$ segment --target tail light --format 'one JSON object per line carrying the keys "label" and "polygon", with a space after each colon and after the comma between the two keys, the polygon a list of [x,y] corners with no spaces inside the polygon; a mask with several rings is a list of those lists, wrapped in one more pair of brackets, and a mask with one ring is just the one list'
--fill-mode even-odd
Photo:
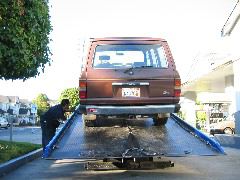
{"label": "tail light", "polygon": [[181,79],[175,79],[174,82],[174,96],[176,97],[180,97],[181,95]]}
{"label": "tail light", "polygon": [[80,99],[84,99],[87,98],[87,83],[85,82],[80,82],[79,85],[79,95]]}

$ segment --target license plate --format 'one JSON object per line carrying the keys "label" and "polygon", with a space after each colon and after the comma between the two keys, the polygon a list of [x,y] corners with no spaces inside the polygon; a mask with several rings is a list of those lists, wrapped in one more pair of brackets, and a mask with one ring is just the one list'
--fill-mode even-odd
{"label": "license plate", "polygon": [[140,97],[140,88],[122,88],[122,97]]}

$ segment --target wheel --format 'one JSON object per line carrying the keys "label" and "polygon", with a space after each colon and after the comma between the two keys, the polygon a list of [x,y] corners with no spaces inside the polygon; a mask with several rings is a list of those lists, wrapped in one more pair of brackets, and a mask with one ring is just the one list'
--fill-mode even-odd
{"label": "wheel", "polygon": [[88,114],[84,115],[86,114],[82,114],[82,118],[86,127],[94,127],[96,124],[96,115]]}
{"label": "wheel", "polygon": [[85,127],[95,127],[96,125],[96,120],[85,120],[84,123],[85,123]]}
{"label": "wheel", "polygon": [[233,130],[229,127],[225,128],[223,132],[225,133],[223,134],[233,134]]}
{"label": "wheel", "polygon": [[160,118],[159,116],[155,116],[154,115],[153,120],[154,125],[161,126],[165,125],[167,123],[168,119],[168,117],[164,117]]}

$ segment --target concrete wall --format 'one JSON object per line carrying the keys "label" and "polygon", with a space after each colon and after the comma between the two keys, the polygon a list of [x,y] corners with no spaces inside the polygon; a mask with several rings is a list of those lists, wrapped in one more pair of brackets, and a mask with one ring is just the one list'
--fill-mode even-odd
{"label": "concrete wall", "polygon": [[239,49],[240,45],[240,5],[239,1],[236,7],[236,8],[230,17],[229,20],[224,28],[225,34],[222,35],[224,35],[224,39],[228,47],[228,51],[232,54],[232,57],[234,61],[233,68],[234,78],[233,95],[233,101],[232,108],[235,114],[235,118],[236,134],[240,134],[240,67],[240,53]]}
{"label": "concrete wall", "polygon": [[234,64],[234,88],[235,100],[234,105],[235,103],[235,122],[236,134],[240,134],[240,67],[239,69],[240,65],[240,61],[236,61]]}

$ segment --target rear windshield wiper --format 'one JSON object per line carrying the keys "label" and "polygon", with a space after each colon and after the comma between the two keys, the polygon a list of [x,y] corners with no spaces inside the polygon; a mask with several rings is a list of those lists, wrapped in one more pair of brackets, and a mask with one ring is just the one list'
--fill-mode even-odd
{"label": "rear windshield wiper", "polygon": [[124,71],[124,73],[129,73],[127,72],[131,71],[136,68],[151,68],[154,66],[150,65],[144,65],[142,66],[133,66]]}
{"label": "rear windshield wiper", "polygon": [[134,67],[132,65],[131,67],[126,69],[124,72],[125,73],[127,73],[133,70]]}

